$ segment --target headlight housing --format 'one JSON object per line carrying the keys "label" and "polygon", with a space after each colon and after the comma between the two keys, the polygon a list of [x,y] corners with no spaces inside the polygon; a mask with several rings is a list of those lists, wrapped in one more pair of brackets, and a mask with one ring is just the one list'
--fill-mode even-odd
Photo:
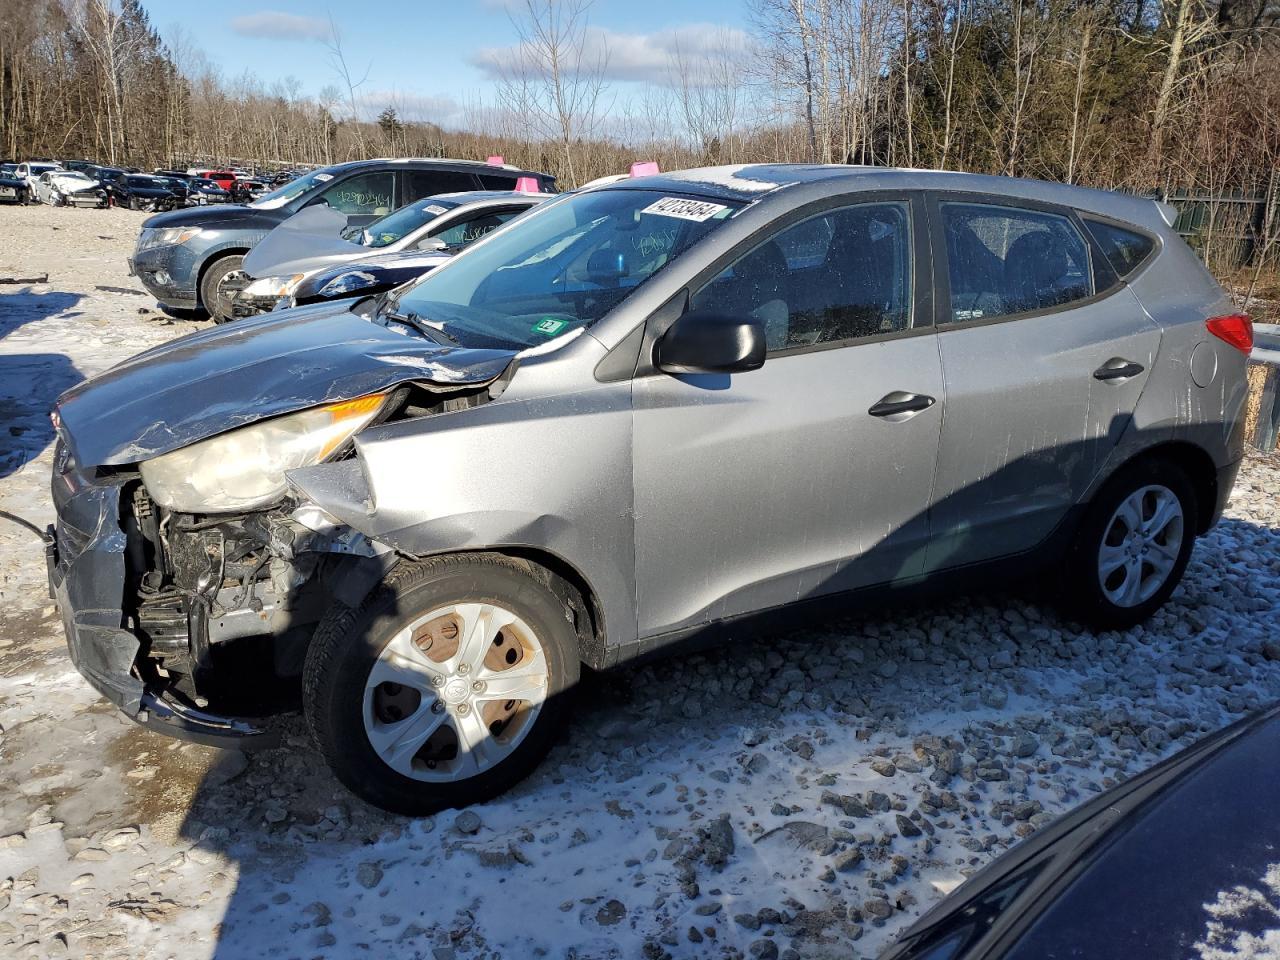
{"label": "headlight housing", "polygon": [[291,294],[306,274],[299,273],[287,276],[264,277],[251,282],[243,290],[243,296],[253,298],[274,299]]}
{"label": "headlight housing", "polygon": [[237,512],[266,506],[279,499],[286,491],[285,471],[322,462],[371,421],[381,409],[388,395],[382,393],[312,408],[266,420],[191,445],[139,464],[143,480],[150,497],[165,508],[190,513],[220,513]]}
{"label": "headlight housing", "polygon": [[140,251],[154,247],[183,244],[201,235],[204,231],[199,227],[190,226],[188,227],[158,228],[145,228],[141,230],[136,248]]}
{"label": "headlight housing", "polygon": [[353,271],[341,275],[327,282],[317,293],[322,297],[332,297],[374,285],[378,281],[374,275],[365,271]]}

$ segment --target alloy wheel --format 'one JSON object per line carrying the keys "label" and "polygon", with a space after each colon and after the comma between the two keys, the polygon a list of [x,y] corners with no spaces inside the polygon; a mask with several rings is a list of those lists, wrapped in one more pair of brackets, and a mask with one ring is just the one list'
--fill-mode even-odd
{"label": "alloy wheel", "polygon": [[385,646],[366,680],[363,707],[364,728],[370,744],[385,764],[404,776],[430,782],[450,782],[470,778],[493,768],[514,752],[531,728],[545,701],[549,684],[548,662],[539,639],[527,623],[510,610],[493,603],[459,603],[433,610],[400,630]]}
{"label": "alloy wheel", "polygon": [[1177,561],[1185,533],[1185,520],[1181,501],[1171,489],[1157,484],[1142,486],[1120,502],[1107,525],[1098,553],[1097,573],[1103,593],[1110,602],[1120,607],[1135,607],[1149,600],[1166,583]]}

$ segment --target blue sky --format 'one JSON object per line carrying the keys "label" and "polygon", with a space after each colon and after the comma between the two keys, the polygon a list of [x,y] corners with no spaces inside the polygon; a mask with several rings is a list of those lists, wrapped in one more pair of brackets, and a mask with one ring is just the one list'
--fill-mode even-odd
{"label": "blue sky", "polygon": [[[494,72],[483,64],[503,61],[518,39],[505,6],[520,0],[373,0],[318,3],[313,0],[227,0],[198,4],[185,0],[143,0],[156,28],[166,37],[179,26],[228,80],[249,71],[267,84],[290,77],[298,79],[303,93],[313,95],[337,80],[324,44],[330,12],[341,36],[348,65],[357,77],[370,70],[359,92],[371,116],[390,101],[398,104],[405,118],[454,124],[465,121],[459,109],[477,95],[492,99]],[[609,72],[620,85],[662,81],[671,49],[693,50],[717,37],[733,36],[746,27],[746,0],[596,0],[588,15],[593,32],[609,46]]]}

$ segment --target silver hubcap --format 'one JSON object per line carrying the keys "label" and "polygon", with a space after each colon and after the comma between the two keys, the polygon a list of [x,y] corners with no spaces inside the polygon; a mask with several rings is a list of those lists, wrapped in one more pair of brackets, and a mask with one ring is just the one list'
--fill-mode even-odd
{"label": "silver hubcap", "polygon": [[1103,592],[1112,603],[1121,607],[1134,607],[1149,600],[1167,581],[1179,554],[1184,534],[1184,518],[1180,501],[1172,491],[1160,485],[1148,485],[1134,492],[1120,503],[1108,524],[1098,555],[1098,576]]}
{"label": "silver hubcap", "polygon": [[549,678],[546,656],[533,630],[514,613],[496,604],[462,603],[438,608],[406,625],[383,649],[366,682],[363,707],[365,730],[371,746],[391,769],[414,779],[436,782],[463,780],[492,768],[512,753],[527,734],[546,698]]}

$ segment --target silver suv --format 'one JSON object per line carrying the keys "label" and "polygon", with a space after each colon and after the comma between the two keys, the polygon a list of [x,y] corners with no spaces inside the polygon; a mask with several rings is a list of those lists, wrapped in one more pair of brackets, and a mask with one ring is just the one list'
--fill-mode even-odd
{"label": "silver suv", "polygon": [[941,578],[999,584],[1030,573],[1061,585],[1068,616],[1111,628],[1137,623],[1163,603],[1180,580],[1195,539],[1218,520],[1242,455],[1242,410],[1252,329],[1173,230],[1171,210],[1146,200],[1051,184],[958,174],[821,166],[749,166],[626,180],[546,202],[415,283],[375,298],[305,307],[190,336],[144,354],[62,396],[54,414],[61,436],[52,485],[60,519],[48,542],[51,577],[78,669],[132,718],[182,737],[242,745],[273,743],[273,723],[253,719],[299,676],[306,717],[324,756],[351,790],[386,808],[414,813],[493,796],[530,772],[550,745],[582,666],[609,668],[775,611],[848,604]]}

